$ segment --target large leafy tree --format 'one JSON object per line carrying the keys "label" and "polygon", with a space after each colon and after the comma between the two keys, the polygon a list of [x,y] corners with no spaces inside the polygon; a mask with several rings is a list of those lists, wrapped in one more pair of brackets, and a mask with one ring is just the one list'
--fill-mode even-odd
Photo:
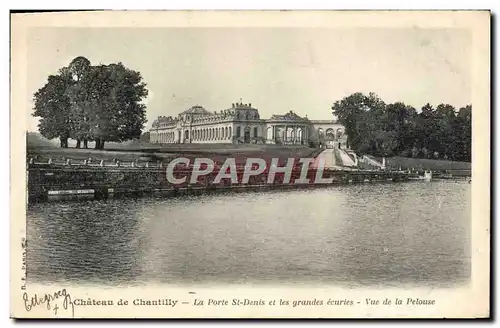
{"label": "large leafy tree", "polygon": [[[40,132],[47,138],[61,137],[61,147],[67,147],[68,137],[77,140],[77,148],[83,143],[86,149],[88,141],[95,141],[95,149],[103,149],[106,141],[122,142],[126,140],[139,138],[146,122],[145,113],[145,105],[141,102],[147,96],[148,91],[140,73],[127,68],[121,63],[116,64],[91,66],[89,61],[83,57],[76,57],[68,67],[63,67],[57,76],[49,80],[45,86],[35,94],[35,111],[32,115],[40,117]],[[57,125],[52,123],[57,121]]]}
{"label": "large leafy tree", "polygon": [[66,77],[58,75],[50,75],[47,84],[36,92],[34,96],[34,111],[33,116],[42,118],[39,123],[39,130],[42,135],[49,139],[59,138],[61,147],[68,147],[68,139],[71,134],[71,120],[70,99],[66,91],[70,82]]}
{"label": "large leafy tree", "polygon": [[339,101],[335,102],[332,108],[333,113],[344,126],[349,139],[350,146],[359,153],[365,153],[369,152],[373,149],[375,141],[374,135],[380,130],[380,125],[384,123],[382,119],[385,106],[384,102],[373,93],[366,95],[359,93],[355,93]]}
{"label": "large leafy tree", "polygon": [[394,155],[429,158],[441,158],[466,161],[470,161],[471,155],[471,105],[464,107],[457,112],[454,107],[448,104],[440,104],[435,108],[428,104],[422,107],[419,114],[416,109],[401,102],[386,104],[373,93],[366,95],[359,93],[355,93],[334,103],[332,108],[333,114],[337,116],[340,123],[344,125],[352,148],[360,154],[369,154],[377,156],[390,156]]}

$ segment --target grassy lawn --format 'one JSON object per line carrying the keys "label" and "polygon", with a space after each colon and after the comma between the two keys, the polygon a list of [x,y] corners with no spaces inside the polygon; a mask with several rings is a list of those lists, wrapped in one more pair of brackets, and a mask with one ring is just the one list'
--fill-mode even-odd
{"label": "grassy lawn", "polygon": [[[228,157],[236,158],[236,163],[241,163],[250,157],[264,159],[268,161],[272,158],[286,159],[291,157],[296,158],[316,157],[322,150],[315,148],[309,148],[305,146],[285,146],[266,144],[168,144],[162,145],[136,142],[124,143],[107,143],[104,150],[65,148],[58,148],[57,142],[44,139],[32,133],[28,138],[27,157],[36,157],[38,161],[46,162],[50,157],[54,161],[63,161],[69,158],[73,160],[80,161],[91,158],[97,161],[103,160],[107,162],[116,159],[122,162],[130,162],[135,160],[144,161],[160,161],[167,162],[179,156],[191,158],[207,157],[221,163]],[[441,160],[396,157],[386,158],[386,166],[391,169],[408,169],[444,171],[442,170],[470,172],[472,163]],[[343,163],[337,153],[336,158],[338,164]],[[371,157],[381,162],[382,158]],[[93,147],[93,143],[89,143],[89,147]]]}
{"label": "grassy lawn", "polygon": [[210,158],[217,162],[223,162],[226,158],[231,157],[235,158],[237,163],[243,163],[248,157],[261,158],[269,161],[273,158],[277,158],[284,159],[288,158],[315,157],[321,150],[313,148],[303,147],[267,145],[201,145],[197,144],[181,145],[178,144],[152,148],[149,144],[145,147],[117,147],[113,149],[96,150],[92,149],[60,148],[54,147],[34,146],[28,147],[27,154],[28,157],[36,157],[36,162],[47,162],[50,158],[55,162],[63,162],[68,158],[74,161],[82,161],[86,159],[91,158],[96,161],[104,160],[106,162],[111,162],[115,159],[125,162],[130,162],[135,160],[144,161],[157,161],[168,162],[174,158],[179,157],[185,157],[189,158],[204,157]]}
{"label": "grassy lawn", "polygon": [[417,169],[440,170],[471,170],[471,163],[467,162],[459,162],[444,160],[421,159],[415,158],[393,157],[386,159],[386,165],[391,168],[399,168],[400,166],[404,169],[413,168]]}
{"label": "grassy lawn", "polygon": [[[386,158],[386,167],[393,169],[398,169],[401,167],[402,170],[409,169],[422,170],[445,171],[465,171],[470,172],[471,168],[471,162],[463,162],[444,160],[423,159],[417,158],[411,158],[399,157],[390,157]],[[371,157],[380,162],[382,161],[382,158],[376,157]]]}

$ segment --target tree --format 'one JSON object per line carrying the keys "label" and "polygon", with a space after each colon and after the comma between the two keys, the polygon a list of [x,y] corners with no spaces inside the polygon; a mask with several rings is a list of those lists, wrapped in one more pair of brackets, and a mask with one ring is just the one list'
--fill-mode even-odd
{"label": "tree", "polygon": [[87,88],[90,78],[90,74],[89,73],[92,68],[89,61],[83,57],[77,57],[70,63],[69,67],[64,67],[60,70],[60,74],[66,77],[71,82],[66,91],[70,101],[70,106],[71,138],[77,140],[76,148],[80,148],[81,142],[82,140],[84,144],[84,148],[87,148],[88,141],[93,139],[89,133],[90,117],[92,110],[92,105],[88,98]]}
{"label": "tree", "polygon": [[468,161],[471,157],[471,105],[461,108],[457,113],[454,107],[448,104],[440,104],[435,108],[428,104],[422,107],[421,112],[417,113],[416,109],[401,102],[386,104],[376,95],[372,93],[365,95],[361,93],[355,93],[334,103],[332,107],[332,112],[344,126],[353,150],[360,154],[369,154],[377,156],[391,156],[396,155],[410,157],[439,158]]}
{"label": "tree", "polygon": [[377,122],[376,117],[382,113],[385,103],[373,93],[367,95],[357,92],[333,104],[332,109],[333,114],[338,117],[338,120],[345,128],[346,133],[349,139],[349,143],[354,150],[360,153],[366,153],[372,146],[372,138],[370,138],[378,127],[375,126]]}
{"label": "tree", "polygon": [[57,75],[52,75],[48,77],[48,81],[45,86],[38,90],[34,95],[34,111],[33,116],[41,118],[38,125],[39,130],[42,135],[48,139],[60,138],[60,147],[68,148],[68,139],[71,135],[70,100],[66,93],[66,89],[70,81],[63,76]]}
{"label": "tree", "polygon": [[[52,129],[50,136],[57,136],[66,140],[66,148],[68,138],[76,139],[79,148],[82,140],[86,149],[88,141],[95,141],[95,149],[103,149],[106,141],[122,142],[126,140],[139,138],[146,122],[145,111],[145,105],[141,102],[148,95],[148,91],[140,73],[126,68],[122,63],[106,65],[91,66],[89,61],[83,57],[76,57],[69,66],[61,69],[58,76],[65,84],[59,83],[57,91],[42,97],[39,93],[35,94],[35,102],[38,106],[33,115],[41,117],[41,127],[54,120],[61,121],[61,129],[57,130]],[[47,98],[56,99],[56,103],[61,103],[59,111],[51,110],[46,101],[40,101]],[[52,90],[52,86],[48,83],[45,88]]]}
{"label": "tree", "polygon": [[338,117],[338,121],[343,125],[348,136],[351,147],[360,154],[372,151],[375,143],[373,137],[377,132],[383,122],[380,119],[384,112],[385,104],[376,94],[372,93],[365,95],[361,93],[355,93],[339,101],[335,102],[332,108],[333,114]]}
{"label": "tree", "polygon": [[415,130],[416,126],[415,123],[416,111],[413,107],[405,105],[402,101],[386,105],[386,117],[387,125],[385,129],[386,131],[391,132],[394,139],[393,143],[394,147],[393,152],[400,154],[409,154],[414,145],[416,136]]}
{"label": "tree", "polygon": [[150,132],[148,131],[144,133],[140,136],[140,141],[142,142],[149,143],[150,141]]}
{"label": "tree", "polygon": [[471,132],[472,124],[471,117],[472,119],[472,106],[468,104],[467,106],[460,108],[455,119],[453,129],[453,149],[457,160],[471,161],[471,150],[472,136]]}

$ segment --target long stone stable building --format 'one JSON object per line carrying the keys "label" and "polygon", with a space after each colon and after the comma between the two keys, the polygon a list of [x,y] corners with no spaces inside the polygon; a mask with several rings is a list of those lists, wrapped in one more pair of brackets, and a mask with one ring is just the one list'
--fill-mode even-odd
{"label": "long stone stable building", "polygon": [[301,117],[292,111],[282,115],[273,115],[268,119],[261,119],[259,111],[250,104],[239,103],[233,103],[231,108],[212,113],[201,106],[194,106],[174,117],[159,116],[153,123],[150,132],[150,143],[193,143],[208,144],[219,143],[238,144],[242,143],[296,145],[306,145],[313,143],[319,146],[332,146],[342,148],[348,148],[347,137],[343,126],[333,120],[310,120],[306,117]]}

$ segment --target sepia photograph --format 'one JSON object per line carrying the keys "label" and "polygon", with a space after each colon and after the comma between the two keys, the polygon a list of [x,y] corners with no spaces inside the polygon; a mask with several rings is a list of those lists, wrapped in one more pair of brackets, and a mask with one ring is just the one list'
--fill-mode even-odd
{"label": "sepia photograph", "polygon": [[132,317],[177,318],[436,318],[489,317],[489,263],[490,15],[489,11],[383,12],[204,11],[104,12],[11,13],[11,171],[13,211],[11,217],[11,316],[18,318],[119,318]]}

